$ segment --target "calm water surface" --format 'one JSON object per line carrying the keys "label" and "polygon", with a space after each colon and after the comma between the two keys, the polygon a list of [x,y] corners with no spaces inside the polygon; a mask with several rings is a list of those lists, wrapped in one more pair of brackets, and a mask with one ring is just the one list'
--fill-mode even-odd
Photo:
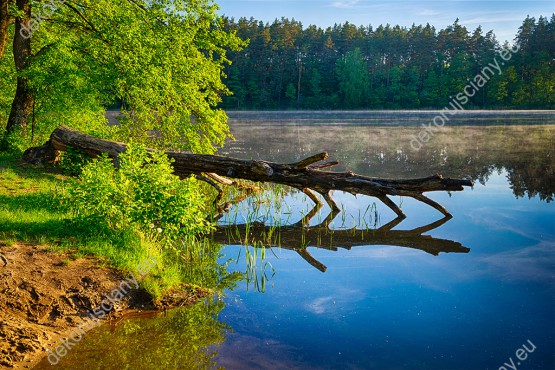
{"label": "calm water surface", "polygon": [[[345,124],[348,114],[276,115],[231,113],[231,129],[237,139],[220,152],[235,157],[291,162],[323,150],[342,163],[336,168],[376,177],[418,177],[438,173],[452,177],[470,177],[476,181],[474,188],[452,193],[427,193],[455,215],[447,221],[434,209],[409,199],[394,198],[409,217],[396,223],[394,213],[373,198],[334,193],[343,210],[330,224],[333,235],[319,227],[329,212],[327,205],[312,217],[309,229],[286,228],[280,233],[281,247],[267,250],[263,259],[260,250],[245,249],[234,235],[219,232],[213,237],[224,244],[222,262],[231,260],[228,269],[243,272],[250,268],[249,278],[219,301],[201,308],[181,310],[166,318],[131,320],[111,331],[106,327],[88,335],[59,368],[121,369],[125,368],[164,369],[222,366],[229,369],[500,369],[512,365],[519,369],[555,369],[555,208],[552,201],[555,190],[555,118],[554,112],[522,114],[474,113],[461,122],[434,132],[434,137],[417,152],[410,143],[420,130],[410,113],[393,114],[383,112],[350,116],[355,121]],[[252,226],[252,238],[271,231],[274,224],[294,224],[310,211],[312,204],[303,194],[283,190],[283,202],[274,203],[263,198],[249,199],[237,205],[220,222],[222,226],[257,221],[267,223]],[[202,330],[197,334],[188,323],[200,321]],[[417,114],[418,125],[434,115]],[[138,368],[122,365],[135,358]],[[256,258],[256,265],[246,263],[247,258]],[[234,232],[245,232],[240,225]]]}
{"label": "calm water surface", "polygon": [[[307,247],[312,256],[327,267],[324,274],[293,251],[282,248],[265,255],[277,272],[266,285],[265,293],[258,293],[252,283],[229,293],[221,319],[234,329],[219,349],[218,363],[230,368],[399,369],[498,369],[512,358],[519,369],[555,369],[555,208],[551,202],[555,189],[555,126],[534,124],[534,116],[521,117],[520,121],[512,115],[488,120],[486,115],[470,122],[436,131],[433,139],[416,152],[409,143],[421,129],[413,126],[381,127],[364,123],[364,115],[354,125],[289,123],[284,126],[283,121],[260,127],[242,124],[240,114],[231,128],[237,139],[223,153],[239,157],[291,162],[324,149],[342,162],[343,168],[376,177],[416,177],[439,173],[452,177],[469,176],[476,180],[475,188],[451,194],[430,193],[431,197],[447,207],[455,217],[425,234],[433,238],[457,242],[470,250],[434,255],[421,250],[389,245],[358,245],[349,250],[340,248],[336,251]],[[360,217],[375,199],[336,194],[346,211],[335,219],[332,228],[363,227],[374,220],[360,222]],[[391,230],[412,230],[442,219],[437,211],[411,200],[397,199],[409,217]],[[304,215],[311,202],[298,195],[286,199],[287,216],[294,222]],[[524,361],[519,361],[514,352],[529,340],[537,347]],[[395,218],[393,212],[378,203],[379,227]],[[241,246],[227,246],[228,257],[236,257]],[[245,258],[240,258],[236,268],[245,271]],[[392,232],[392,244],[404,244]],[[390,122],[400,117],[386,116],[385,121]],[[372,236],[367,236],[368,244],[372,244]]]}

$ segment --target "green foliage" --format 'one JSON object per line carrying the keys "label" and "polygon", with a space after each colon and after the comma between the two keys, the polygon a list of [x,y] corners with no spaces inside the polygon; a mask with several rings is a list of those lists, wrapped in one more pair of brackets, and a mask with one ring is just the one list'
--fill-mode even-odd
{"label": "green foliage", "polygon": [[297,100],[297,91],[295,86],[293,83],[289,83],[286,89],[285,96],[288,102],[289,107],[294,107]]}
{"label": "green foliage", "polygon": [[369,76],[365,60],[360,49],[356,47],[354,50],[347,53],[344,58],[337,61],[337,73],[339,80],[339,89],[343,96],[343,103],[346,108],[356,108],[365,107],[367,104],[369,83]]}
{"label": "green foliage", "polygon": [[115,169],[111,159],[106,156],[99,157],[83,167],[81,177],[70,185],[68,200],[76,213],[82,217],[91,217],[103,220],[112,229],[119,230],[129,227],[155,240],[160,240],[167,244],[179,239],[193,242],[197,235],[210,231],[210,225],[206,220],[204,209],[206,202],[194,177],[181,181],[173,172],[170,161],[165,154],[156,152],[148,153],[143,145],[131,144],[118,158],[119,170]]}
{"label": "green foliage", "polygon": [[[0,137],[4,137],[5,123],[7,122],[10,112],[11,104],[15,94],[16,82],[16,73],[13,61],[5,55],[11,55],[12,49],[12,45],[8,42],[4,53],[4,57],[0,58],[0,133]],[[10,27],[10,34],[13,33],[13,27]]]}
{"label": "green foliage", "polygon": [[[243,51],[229,53],[233,64],[227,69],[230,85],[245,98],[224,97],[222,107],[232,109],[286,109],[292,107],[293,87],[299,90],[301,98],[295,101],[295,108],[306,109],[391,109],[442,108],[477,75],[496,58],[499,63],[505,63],[501,74],[496,73],[480,91],[468,101],[467,108],[526,107],[555,108],[555,70],[553,66],[555,53],[555,15],[548,19],[541,16],[538,20],[527,17],[517,35],[516,44],[522,50],[506,62],[498,55],[501,48],[492,30],[484,33],[479,25],[472,33],[457,21],[441,30],[429,25],[414,25],[409,28],[398,26],[358,27],[348,22],[324,29],[311,25],[304,28],[300,22],[284,19],[265,24],[252,18],[226,19],[226,28],[251,42]],[[504,73],[513,67],[517,78],[507,79]]]}
{"label": "green foliage", "polygon": [[[12,61],[5,57],[0,59],[0,134],[4,134],[2,131],[5,127],[4,123],[7,122],[13,98],[15,93],[16,79],[15,69]],[[8,54],[11,52],[11,45],[7,45],[8,47],[5,53]]]}
{"label": "green foliage", "polygon": [[[221,146],[230,135],[226,113],[216,107],[222,96],[230,93],[221,80],[224,75],[223,67],[228,65],[227,50],[238,50],[245,44],[232,33],[225,31],[216,6],[210,0],[144,1],[115,2],[108,0],[86,0],[79,3],[61,2],[48,21],[42,21],[31,37],[33,53],[28,67],[19,74],[28,78],[30,89],[35,100],[34,113],[36,120],[35,138],[42,143],[54,127],[63,123],[85,132],[117,140],[143,142],[149,147],[183,149],[195,152],[212,153],[215,146]],[[106,127],[105,110],[115,102],[119,105],[125,118],[118,127]],[[3,107],[4,96],[13,98],[15,85],[13,78],[4,81],[3,74],[0,84],[0,118],[6,123]],[[14,76],[11,48],[0,61],[0,73],[9,68],[8,76]],[[41,3],[32,1],[33,12],[40,11]]]}
{"label": "green foliage", "polygon": [[[140,285],[155,297],[160,297],[170,289],[180,287],[184,283],[221,291],[227,288],[232,288],[241,277],[240,273],[227,273],[226,264],[220,263],[221,253],[221,246],[204,239],[186,237],[171,244],[174,248],[161,248],[161,243],[167,241],[167,232],[159,233],[147,226],[147,236],[142,232],[136,232],[138,225],[124,225],[120,223],[117,229],[111,228],[102,215],[82,217],[71,212],[70,208],[75,208],[69,194],[69,187],[66,178],[56,171],[17,165],[20,155],[0,153],[0,225],[0,240],[5,243],[27,242],[48,244],[57,250],[66,251],[71,250],[79,256],[93,255],[122,270],[137,274],[145,264],[155,261]],[[111,202],[109,198],[94,199],[96,203]],[[106,171],[113,171],[107,164]],[[92,168],[93,162],[86,166]],[[198,223],[205,223],[200,218]],[[161,186],[153,186],[160,190]]]}
{"label": "green foliage", "polygon": [[68,175],[77,176],[81,174],[84,166],[92,160],[87,154],[75,149],[68,147],[65,151],[61,152],[59,165],[63,172]]}
{"label": "green foliage", "polygon": [[0,130],[0,152],[4,152],[16,154],[21,155],[28,146],[28,141],[25,136],[21,134],[21,130],[19,128],[7,134],[6,135],[5,130]]}

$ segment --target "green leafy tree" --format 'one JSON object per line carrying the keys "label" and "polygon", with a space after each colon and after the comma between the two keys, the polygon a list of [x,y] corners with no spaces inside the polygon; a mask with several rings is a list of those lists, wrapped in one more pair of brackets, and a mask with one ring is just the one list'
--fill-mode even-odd
{"label": "green leafy tree", "polygon": [[285,94],[288,103],[288,107],[295,107],[295,105],[297,101],[297,90],[294,84],[290,82],[287,86]]}
{"label": "green leafy tree", "polygon": [[413,67],[406,72],[404,81],[403,86],[403,90],[401,98],[402,99],[401,103],[404,108],[416,108],[420,106],[420,102],[418,92],[420,81],[419,71],[418,71],[417,67]]}
{"label": "green leafy tree", "polygon": [[343,101],[346,108],[355,108],[365,106],[368,98],[369,76],[365,60],[364,61],[361,49],[357,48],[352,51],[348,52],[343,59],[338,60],[337,65],[337,73],[339,80],[339,90],[343,97]]}
{"label": "green leafy tree", "polygon": [[398,66],[392,68],[389,72],[389,79],[388,98],[387,100],[389,104],[389,108],[400,108],[400,103],[402,98],[403,92],[403,88],[401,79],[403,75],[403,70]]}
{"label": "green leafy tree", "polygon": [[226,124],[227,118],[224,112],[217,108],[222,96],[231,93],[221,80],[224,75],[224,66],[228,64],[227,49],[239,50],[244,44],[234,33],[225,31],[222,19],[216,12],[217,6],[206,0],[183,0],[129,1],[87,0],[59,2],[45,16],[46,2],[27,0],[2,0],[2,8],[7,2],[13,10],[9,18],[8,36],[13,35],[13,60],[18,73],[17,87],[6,129],[8,133],[20,129],[25,132],[32,119],[36,120],[37,127],[46,132],[61,121],[91,132],[103,131],[105,106],[120,100],[125,118],[119,127],[112,129],[114,138],[140,140],[161,148],[187,149],[196,152],[213,152],[215,146],[222,145],[230,134]]}
{"label": "green leafy tree", "polygon": [[308,90],[310,95],[306,99],[306,107],[314,109],[322,108],[324,106],[323,102],[324,98],[322,95],[322,82],[323,78],[317,67],[310,70],[308,79],[307,80]]}
{"label": "green leafy tree", "polygon": [[468,82],[468,79],[474,77],[470,57],[465,51],[460,51],[454,55],[444,73],[445,79],[447,83],[446,89],[449,94],[455,94],[462,91]]}
{"label": "green leafy tree", "polygon": [[[10,108],[15,92],[16,80],[17,82],[16,72],[12,61],[7,58],[0,58],[0,122],[6,122],[9,116]],[[11,53],[11,45],[7,45],[7,53]],[[0,127],[0,136],[4,128],[5,127]]]}
{"label": "green leafy tree", "polygon": [[[229,68],[229,85],[239,92],[238,85],[248,92],[244,104],[238,107],[234,97],[224,97],[225,107],[248,109],[277,109],[291,106],[286,93],[291,84],[297,87],[297,107],[310,109],[381,108],[441,108],[473,78],[498,56],[500,46],[492,30],[486,32],[479,26],[471,32],[457,21],[440,31],[431,25],[406,27],[386,25],[358,27],[348,22],[324,29],[311,25],[303,29],[296,21],[283,19],[265,24],[254,19],[241,18],[238,22],[226,19],[226,30],[237,32],[241,38],[250,39],[250,45],[243,51],[230,53],[233,63]],[[555,19],[554,15],[549,18],[545,17],[525,19],[515,41],[522,51],[514,55],[503,69],[514,67],[516,78],[507,79],[503,74],[493,76],[468,103],[475,107],[551,107],[555,52]],[[366,64],[365,70],[360,63],[360,75],[350,73],[352,66],[346,67],[347,56],[352,57],[358,48],[358,59]],[[362,80],[368,79],[368,88],[349,84],[355,81],[354,76]],[[367,92],[366,98],[354,97],[361,92]],[[238,70],[239,84],[233,74],[234,69]],[[504,47],[513,46],[507,43]]]}
{"label": "green leafy tree", "polygon": [[422,100],[424,107],[433,107],[438,105],[438,98],[440,90],[440,81],[435,71],[432,68],[428,73],[423,83],[423,89],[421,94],[422,96]]}
{"label": "green leafy tree", "polygon": [[246,88],[243,86],[241,76],[240,77],[241,69],[229,69],[228,78],[226,81],[226,84],[231,91],[233,91],[233,95],[221,106],[224,108],[239,109],[245,105],[245,101],[247,93]]}

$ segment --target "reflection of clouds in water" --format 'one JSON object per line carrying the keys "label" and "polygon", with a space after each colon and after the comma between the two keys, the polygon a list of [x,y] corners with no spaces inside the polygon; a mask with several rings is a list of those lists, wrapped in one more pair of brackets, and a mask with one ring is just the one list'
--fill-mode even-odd
{"label": "reflection of clouds in water", "polygon": [[[530,231],[536,231],[527,226],[523,228],[523,222],[532,219],[536,219],[538,210],[534,205],[527,202],[521,202],[513,198],[512,201],[520,203],[512,206],[506,206],[502,207],[498,206],[494,208],[490,206],[480,207],[474,208],[472,213],[467,215],[476,223],[484,224],[493,228],[517,232]],[[545,230],[541,230],[543,235],[544,231],[553,234],[555,223],[555,208],[551,208],[541,207],[541,211],[547,219],[552,219],[551,227]],[[531,199],[532,202],[537,201],[536,199]],[[538,228],[543,225],[537,225]],[[536,216],[532,218],[530,215]]]}
{"label": "reflection of clouds in water", "polygon": [[[553,221],[550,226],[548,223],[542,225],[535,223],[530,223],[529,220],[534,218],[529,217],[530,214],[535,214],[539,210],[526,206],[521,205],[510,207],[498,207],[494,209],[488,207],[476,208],[468,215],[473,223],[483,225],[490,229],[494,230],[507,231],[536,241],[540,235],[544,239],[555,239],[554,227],[555,223]],[[544,208],[541,210],[546,213],[545,220],[554,220],[555,212],[549,212]]]}
{"label": "reflection of clouds in water", "polygon": [[325,313],[327,307],[328,307],[332,304],[332,296],[329,296],[325,297],[317,298],[310,302],[305,305],[306,309],[310,312],[314,313],[315,314],[321,314]]}
{"label": "reflection of clouds in water", "polygon": [[274,369],[278,370],[295,369],[310,369],[310,365],[299,356],[299,349],[275,339],[266,338],[264,339],[253,336],[236,334],[232,334],[227,339],[217,350],[218,354],[216,361],[217,365],[229,369]]}
{"label": "reflection of clouds in water", "polygon": [[[367,275],[375,278],[374,283],[376,287],[384,276],[391,276],[395,282],[406,280],[430,290],[446,292],[451,288],[454,282],[480,280],[486,278],[491,278],[509,281],[534,281],[548,283],[553,282],[555,267],[555,239],[540,241],[531,246],[484,255],[473,255],[472,251],[468,256],[450,256],[443,254],[437,257],[429,255],[421,251],[397,247],[377,247],[373,246],[365,247],[361,246],[342,253],[341,258],[346,259],[354,258],[359,260],[366,258],[382,261],[379,266],[373,265],[374,272]],[[358,268],[368,269],[368,266],[332,266],[334,271],[347,269],[354,270]]]}
{"label": "reflection of clouds in water", "polygon": [[[534,212],[534,210],[521,207],[504,208],[499,212],[487,214],[487,209],[477,211],[473,221],[482,224],[491,230],[497,230],[536,241],[533,245],[522,248],[509,250],[481,257],[476,267],[480,271],[485,271],[489,274],[499,276],[505,280],[553,280],[553,271],[555,267],[555,234],[553,228],[548,224],[535,224],[526,216],[526,212]],[[517,217],[516,212],[520,213]]]}
{"label": "reflection of clouds in water", "polygon": [[419,250],[412,249],[407,247],[393,246],[383,246],[383,247],[371,245],[366,246],[362,245],[354,248],[350,250],[346,254],[341,256],[343,258],[364,258],[387,259],[398,257],[403,257],[424,254],[426,254],[426,252]]}
{"label": "reflection of clouds in water", "polygon": [[326,314],[329,319],[337,318],[337,315],[341,315],[345,314],[345,310],[348,310],[355,306],[356,303],[367,298],[367,294],[357,289],[351,289],[335,284],[330,284],[329,286],[333,292],[333,295],[331,295],[315,298],[307,302],[304,306],[307,311],[316,315]]}
{"label": "reflection of clouds in water", "polygon": [[515,226],[516,215],[510,214],[510,211],[503,211],[501,208],[494,210],[490,208],[479,208],[472,211],[472,213],[468,214],[474,224],[482,225],[488,229],[491,230],[507,231],[521,236],[530,237],[527,235],[527,230],[521,226]]}
{"label": "reflection of clouds in water", "polygon": [[555,268],[555,241],[543,241],[535,245],[520,249],[501,252],[480,259],[481,264],[486,267],[487,273],[499,276],[505,280],[553,280]]}
{"label": "reflection of clouds in water", "polygon": [[[463,263],[459,260],[447,260],[439,258],[423,258],[419,260],[417,268],[405,273],[411,273],[412,281],[429,289],[440,291],[448,291],[450,286],[455,282],[480,280],[485,278],[515,282],[532,281],[552,284],[555,279],[555,241],[541,241],[532,246],[489,254],[484,256],[468,256],[474,260],[471,264]],[[399,271],[402,266],[398,266]],[[436,278],[441,275],[441,279]]]}

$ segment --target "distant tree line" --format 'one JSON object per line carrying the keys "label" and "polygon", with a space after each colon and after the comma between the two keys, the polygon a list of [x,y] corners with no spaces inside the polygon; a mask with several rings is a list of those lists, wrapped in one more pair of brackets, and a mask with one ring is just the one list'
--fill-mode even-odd
{"label": "distant tree line", "polygon": [[[249,41],[248,47],[241,51],[227,54],[233,63],[226,70],[226,84],[235,94],[223,98],[222,107],[226,109],[388,109],[441,108],[447,105],[450,98],[458,93],[491,62],[505,63],[500,73],[496,73],[470,100],[465,108],[555,108],[555,13],[550,19],[527,17],[518,31],[513,45],[499,43],[492,30],[485,33],[480,26],[471,32],[457,20],[451,25],[438,31],[430,24],[407,27],[398,26],[358,27],[347,22],[323,29],[312,25],[307,28],[297,21],[284,18],[265,24],[252,18],[242,18],[237,21],[232,18],[224,18],[228,31],[236,31],[238,36]],[[498,56],[499,50],[512,46],[520,49],[507,63]]]}

